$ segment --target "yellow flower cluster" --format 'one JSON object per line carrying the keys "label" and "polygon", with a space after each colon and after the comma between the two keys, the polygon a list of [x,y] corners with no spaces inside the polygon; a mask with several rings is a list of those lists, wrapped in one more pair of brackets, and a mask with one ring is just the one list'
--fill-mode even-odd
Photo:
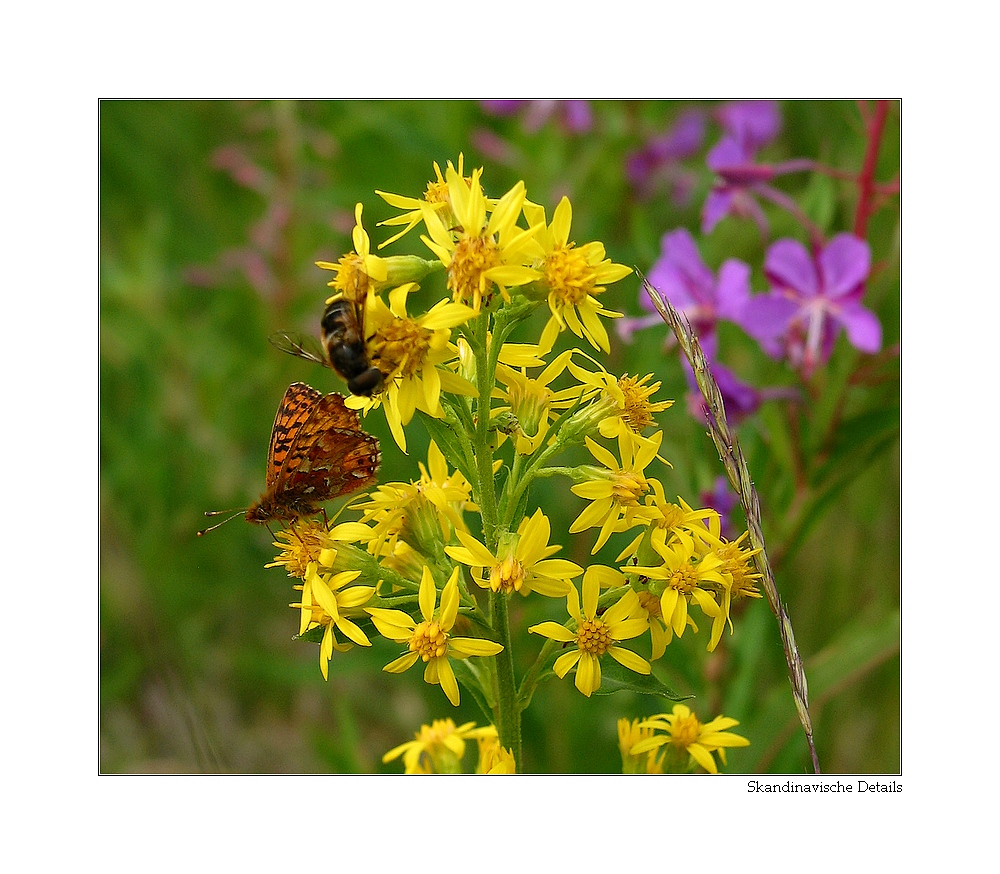
{"label": "yellow flower cluster", "polygon": [[[749,550],[722,537],[718,513],[668,501],[654,468],[668,463],[660,456],[663,432],[648,433],[672,401],[653,399],[661,384],[651,376],[614,375],[581,348],[555,349],[566,329],[598,351],[610,351],[604,320],[618,316],[600,303],[605,287],[632,272],[606,258],[603,244],[571,241],[572,207],[564,197],[548,222],[544,208],[529,201],[522,181],[494,200],[485,194],[482,168],[465,175],[462,159],[436,171],[422,198],[377,192],[399,214],[381,223],[400,230],[380,248],[421,226],[431,261],[413,255],[375,256],[357,205],[353,253],[318,265],[335,272],[331,301],[348,301],[356,312],[363,356],[383,377],[369,395],[351,395],[346,404],[365,415],[381,408],[395,442],[405,453],[411,422],[422,421],[432,438],[417,481],[383,483],[351,505],[358,519],[334,524],[300,520],[278,535],[281,553],[275,561],[300,581],[300,636],[318,641],[324,678],[333,652],[368,645],[375,632],[404,649],[384,670],[399,673],[422,661],[425,681],[438,685],[457,706],[460,685],[467,686],[500,727],[509,726],[549,667],[560,678],[574,671],[576,687],[588,697],[601,687],[604,656],[639,674],[647,674],[673,638],[695,627],[689,608],[694,605],[713,622],[707,649],[717,647],[736,598],[759,597]],[[573,536],[597,529],[589,554],[597,555],[615,535],[636,531],[615,561],[585,566],[559,557],[548,513],[532,503],[532,487],[540,478],[569,477],[569,492],[586,502],[567,531]],[[549,639],[518,689],[514,688],[507,600],[514,595],[565,599],[568,619],[532,624],[527,630]],[[446,721],[386,755],[388,760],[403,754],[407,773],[448,770],[455,763],[427,751],[441,748],[460,758],[459,741],[474,736]],[[502,747],[495,731],[481,762],[481,773],[511,772],[520,746]],[[511,343],[512,333],[538,310],[547,314],[532,342]],[[558,467],[558,457],[573,447],[585,448],[593,463]],[[645,637],[648,659],[629,648]],[[439,281],[436,299],[419,285]]]}
{"label": "yellow flower cluster", "polygon": [[719,716],[707,723],[701,723],[685,704],[675,704],[671,713],[660,714],[643,721],[622,719],[618,723],[618,733],[624,773],[680,773],[694,770],[699,766],[714,775],[719,772],[713,754],[717,753],[722,763],[726,763],[726,748],[747,747],[750,740],[727,730],[738,725],[738,721],[729,717]]}

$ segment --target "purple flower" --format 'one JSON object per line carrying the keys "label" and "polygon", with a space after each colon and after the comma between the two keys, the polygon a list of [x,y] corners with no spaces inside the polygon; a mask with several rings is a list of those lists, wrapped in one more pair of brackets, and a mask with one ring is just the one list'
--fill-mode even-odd
{"label": "purple flower", "polygon": [[714,115],[728,134],[746,147],[750,151],[755,151],[773,140],[780,130],[781,118],[777,102],[772,100],[752,100],[727,103],[717,109]]}
{"label": "purple flower", "polygon": [[764,272],[771,286],[770,293],[753,297],[745,308],[743,326],[770,356],[785,357],[807,377],[817,365],[827,362],[841,328],[845,330],[850,343],[862,352],[875,353],[881,348],[882,334],[880,322],[875,314],[862,305],[861,300],[870,268],[870,250],[867,243],[849,232],[834,237],[826,246],[812,255],[803,244],[793,239],[780,239],[770,246],[765,259]]}
{"label": "purple flower", "polygon": [[[703,261],[693,237],[685,228],[665,233],[661,239],[661,256],[651,267],[647,277],[650,284],[689,320],[707,354],[714,354],[716,340],[715,327],[720,318],[741,324],[743,311],[750,298],[750,267],[738,259],[727,259],[720,268],[717,277]],[[646,292],[642,288],[639,298],[640,306],[650,314],[644,317],[619,319],[616,326],[620,337],[630,343],[633,332],[662,322]]]}
{"label": "purple flower", "polygon": [[[664,235],[661,240],[661,256],[649,269],[648,280],[677,310],[685,315],[698,335],[704,349],[714,351],[716,322],[722,319],[740,323],[743,311],[750,298],[750,266],[737,259],[727,259],[720,268],[717,277],[702,260],[694,239],[688,230],[681,228]],[[640,305],[651,313],[656,311],[644,290],[640,295]]]}
{"label": "purple flower", "polygon": [[582,133],[590,130],[593,122],[592,110],[588,100],[548,100],[481,100],[480,105],[488,114],[504,116],[517,114],[524,110],[522,124],[526,133],[534,133],[544,126],[554,114],[558,114],[561,123],[565,129],[572,133]]}
{"label": "purple flower", "polygon": [[689,174],[676,166],[677,162],[698,152],[702,145],[705,133],[705,119],[702,110],[693,109],[682,113],[666,133],[651,139],[639,150],[632,153],[626,158],[626,174],[630,183],[646,197],[650,194],[662,178],[673,186],[675,197],[679,193],[690,192],[692,181]]}
{"label": "purple flower", "polygon": [[706,163],[719,177],[706,199],[702,212],[702,233],[706,234],[712,231],[721,219],[730,214],[752,218],[765,235],[768,231],[768,224],[762,209],[752,196],[756,188],[769,182],[775,175],[773,167],[754,164],[754,150],[747,142],[735,136],[725,136],[707,154]]}

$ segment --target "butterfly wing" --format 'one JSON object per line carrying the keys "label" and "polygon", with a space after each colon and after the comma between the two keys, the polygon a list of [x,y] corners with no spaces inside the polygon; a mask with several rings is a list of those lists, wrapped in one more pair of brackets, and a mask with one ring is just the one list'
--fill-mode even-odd
{"label": "butterfly wing", "polygon": [[344,398],[332,392],[316,401],[307,419],[296,432],[282,464],[275,493],[276,500],[289,505],[319,504],[323,501],[349,494],[374,482],[381,457],[378,439],[362,431],[357,413],[344,405]]}
{"label": "butterfly wing", "polygon": [[303,383],[297,382],[289,386],[279,406],[272,430],[267,462],[266,488],[270,491],[278,481],[281,470],[310,416],[322,398],[322,393]]}

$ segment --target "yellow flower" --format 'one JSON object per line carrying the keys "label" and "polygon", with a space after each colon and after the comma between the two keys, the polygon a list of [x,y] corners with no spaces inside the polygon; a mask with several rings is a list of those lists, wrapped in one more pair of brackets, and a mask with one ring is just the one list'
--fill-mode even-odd
{"label": "yellow flower", "polygon": [[630,589],[599,617],[597,612],[600,589],[600,574],[592,567],[583,576],[583,608],[581,612],[578,594],[575,587],[571,587],[567,600],[567,609],[575,627],[574,631],[551,620],[529,627],[529,631],[560,642],[576,644],[576,648],[565,652],[556,659],[552,669],[561,679],[576,665],[575,685],[587,698],[601,686],[600,658],[607,653],[623,666],[640,674],[649,674],[651,669],[648,661],[617,644],[640,635],[648,628],[645,618],[634,616],[639,605],[636,593]]}
{"label": "yellow flower", "polygon": [[441,301],[421,316],[412,319],[406,312],[406,298],[417,286],[408,282],[389,293],[389,307],[377,296],[368,297],[365,328],[373,333],[368,344],[370,357],[383,373],[385,387],[381,393],[371,398],[352,395],[346,402],[349,407],[367,412],[380,405],[384,407],[387,421],[394,438],[404,453],[406,448],[403,426],[409,424],[416,408],[434,417],[442,416],[439,399],[442,390],[458,394],[475,395],[477,389],[452,371],[440,366],[457,357],[457,350],[450,342],[451,330],[467,321],[474,313],[468,307],[447,301]]}
{"label": "yellow flower", "polygon": [[607,450],[588,437],[585,442],[592,455],[604,465],[605,469],[591,468],[589,481],[572,485],[571,492],[592,502],[579,515],[569,528],[570,533],[576,533],[591,527],[601,526],[600,534],[592,551],[593,555],[606,543],[612,532],[625,529],[647,521],[650,517],[650,509],[640,504],[640,499],[650,490],[650,483],[644,475],[644,470],[656,456],[662,439],[662,432],[656,432],[650,440],[622,431],[618,437],[621,463]]}
{"label": "yellow flower", "polygon": [[324,679],[328,679],[328,664],[334,650],[345,651],[350,645],[341,644],[336,638],[335,629],[339,631],[353,643],[370,647],[370,642],[362,630],[350,619],[348,615],[363,616],[365,612],[360,608],[370,600],[375,590],[372,586],[347,586],[361,575],[359,571],[346,571],[332,575],[320,574],[316,564],[312,563],[306,573],[302,590],[301,602],[289,605],[300,610],[300,636],[313,628],[323,626],[324,632],[320,647],[320,666]]}
{"label": "yellow flower", "polygon": [[516,774],[516,765],[511,750],[501,746],[498,738],[495,734],[492,736],[478,737],[477,742],[479,746],[479,758],[476,768],[476,773],[489,775],[502,774]]}
{"label": "yellow flower", "polygon": [[[651,637],[651,660],[655,661],[661,658],[673,637],[673,630],[671,625],[664,620],[661,608],[660,597],[643,588],[637,592],[641,608],[646,615]],[[694,632],[698,633],[698,628],[689,612],[686,619],[686,626],[690,626]]]}
{"label": "yellow flower", "polygon": [[455,531],[462,547],[446,547],[446,553],[455,560],[471,566],[473,579],[481,587],[507,594],[518,592],[525,596],[532,591],[551,597],[562,597],[568,594],[571,587],[570,579],[582,573],[584,569],[571,561],[548,558],[561,548],[548,545],[551,530],[549,521],[539,508],[532,517],[523,519],[516,534],[502,534],[495,555],[474,537],[460,530]]}
{"label": "yellow flower", "polygon": [[[455,217],[452,211],[448,184],[442,174],[438,162],[433,162],[436,179],[428,182],[423,199],[419,199],[376,190],[376,194],[393,207],[406,210],[404,214],[379,222],[379,226],[394,226],[405,225],[404,229],[379,245],[379,250],[399,239],[419,224],[423,219],[423,209],[427,208],[438,214],[447,227],[452,227],[455,223]],[[464,156],[460,153],[458,161],[457,175],[468,183],[472,182],[463,175]],[[453,169],[452,162],[448,161],[447,168]]]}
{"label": "yellow flower", "polygon": [[315,262],[320,268],[335,271],[336,277],[328,285],[339,293],[330,298],[341,296],[357,303],[363,302],[370,291],[376,288],[377,283],[387,281],[387,268],[384,260],[370,252],[370,240],[362,225],[362,204],[357,202],[355,211],[356,223],[353,233],[354,252],[341,257],[337,263],[322,261]]}
{"label": "yellow flower", "polygon": [[648,426],[655,424],[653,415],[672,406],[674,401],[650,402],[649,397],[660,385],[659,381],[651,386],[644,385],[650,376],[638,379],[625,375],[619,378],[607,372],[598,362],[581,352],[575,350],[597,366],[597,371],[590,371],[570,362],[567,367],[580,383],[580,391],[591,403],[577,414],[588,432],[597,433],[606,438],[616,438],[622,432],[638,435]]}
{"label": "yellow flower", "polygon": [[287,528],[278,531],[273,545],[281,549],[281,553],[271,562],[264,567],[286,566],[288,576],[303,579],[310,563],[317,561],[321,550],[327,546],[329,541],[327,529],[323,523],[314,520],[300,519]]}
{"label": "yellow flower", "polygon": [[681,637],[687,625],[689,601],[695,601],[704,613],[713,619],[713,630],[708,649],[713,652],[719,640],[727,617],[727,611],[716,602],[716,592],[723,591],[730,585],[720,572],[721,560],[711,553],[700,555],[696,554],[699,542],[684,532],[678,531],[668,544],[651,543],[662,564],[652,567],[629,565],[620,567],[623,572],[630,575],[634,574],[648,579],[649,591],[654,595],[659,595],[661,615],[677,636]]}
{"label": "yellow flower", "polygon": [[651,543],[662,546],[671,540],[676,532],[685,531],[700,540],[721,545],[722,541],[717,536],[713,538],[709,524],[718,528],[718,512],[710,508],[694,509],[678,496],[678,504],[667,501],[663,487],[658,480],[650,480],[653,494],[646,496],[646,504],[651,510],[649,530],[631,543],[619,556],[619,560],[635,554],[643,537],[648,536]]}
{"label": "yellow flower", "polygon": [[614,413],[606,416],[599,425],[599,433],[606,438],[615,438],[623,428],[634,434],[641,435],[643,430],[656,424],[654,416],[658,413],[670,408],[673,404],[672,400],[652,402],[648,399],[660,388],[660,381],[647,386],[647,381],[653,377],[650,373],[641,378],[632,377],[627,374],[617,378],[603,370],[592,372],[571,364],[569,370],[584,384],[607,394],[615,403]]}
{"label": "yellow flower", "polygon": [[428,467],[420,462],[421,478],[418,482],[382,484],[367,496],[369,500],[354,505],[363,511],[362,522],[374,523],[375,544],[374,555],[384,555],[392,552],[399,537],[422,546],[428,538],[441,542],[448,542],[454,529],[466,530],[462,511],[478,509],[471,499],[471,485],[460,471],[456,470],[449,474],[446,459],[432,439],[428,452]]}
{"label": "yellow flower", "polygon": [[465,753],[466,741],[474,739],[480,742],[484,738],[496,738],[497,732],[494,726],[475,727],[475,722],[466,722],[457,728],[451,718],[433,721],[432,725],[423,725],[415,735],[415,739],[395,747],[383,756],[382,761],[386,764],[402,755],[406,774],[425,773],[461,773],[461,761]]}
{"label": "yellow flower", "polygon": [[649,727],[643,727],[639,719],[635,719],[631,721],[622,717],[617,723],[620,753],[622,758],[624,774],[663,774],[662,762],[663,756],[654,750],[636,755],[631,754],[632,747],[642,741],[654,736],[654,730]]}
{"label": "yellow flower", "polygon": [[730,542],[723,539],[718,534],[721,525],[716,515],[710,528],[698,532],[705,544],[704,549],[720,561],[719,571],[727,583],[721,589],[722,601],[720,614],[714,620],[713,625],[712,640],[718,641],[727,623],[732,634],[732,622],[730,616],[731,602],[747,598],[757,599],[763,597],[755,585],[762,575],[754,570],[751,558],[761,551],[757,549],[745,549],[740,545],[748,536],[747,531],[735,541]]}
{"label": "yellow flower", "polygon": [[567,350],[558,356],[535,378],[528,377],[524,366],[519,370],[500,364],[496,371],[497,380],[507,388],[499,395],[507,403],[494,409],[494,416],[500,416],[508,412],[515,418],[513,436],[516,451],[522,455],[529,455],[543,443],[548,432],[550,421],[558,415],[558,411],[572,406],[581,394],[581,387],[577,386],[555,391],[549,386],[565,369],[571,358],[573,350]]}
{"label": "yellow flower", "polygon": [[723,562],[721,571],[724,576],[728,576],[732,581],[729,589],[734,600],[745,598],[759,599],[763,596],[756,586],[762,575],[755,571],[751,560],[752,556],[760,552],[760,549],[750,550],[741,548],[740,544],[747,535],[745,532],[737,541],[727,543],[715,552]]}
{"label": "yellow flower", "polygon": [[418,601],[423,620],[418,623],[403,611],[380,608],[367,608],[380,634],[389,639],[407,643],[409,651],[384,667],[384,671],[401,674],[421,659],[425,664],[424,680],[431,684],[439,684],[452,704],[458,706],[460,699],[459,687],[448,659],[495,655],[504,649],[502,645],[485,639],[451,637],[449,633],[454,625],[458,614],[459,601],[458,580],[459,569],[455,569],[441,593],[440,606],[436,607],[436,588],[429,570],[425,564],[420,585]]}
{"label": "yellow flower", "polygon": [[[685,765],[689,771],[696,763],[712,774],[719,773],[712,753],[718,751],[723,757],[725,748],[744,747],[749,745],[749,740],[726,730],[740,724],[736,719],[720,716],[702,725],[688,707],[682,704],[674,704],[672,714],[660,714],[640,723],[641,727],[665,732],[638,741],[630,750],[631,755],[639,755],[669,744],[677,764]],[[685,753],[689,754],[685,763],[678,760]]]}
{"label": "yellow flower", "polygon": [[452,211],[457,224],[454,230],[444,224],[435,209],[422,205],[424,222],[429,235],[421,238],[447,268],[447,285],[455,301],[470,304],[478,314],[483,299],[489,299],[494,287],[508,300],[507,287],[525,284],[537,278],[538,273],[526,265],[530,257],[530,243],[537,228],[522,229],[515,226],[525,197],[524,182],[519,182],[498,201],[487,222],[488,202],[480,184],[481,168],[473,171],[471,184],[467,184],[455,169],[449,166],[445,173]]}
{"label": "yellow flower", "polygon": [[541,260],[536,264],[541,274],[541,282],[547,290],[548,305],[552,314],[543,337],[568,327],[576,336],[585,338],[596,348],[610,353],[608,334],[598,316],[617,318],[622,314],[604,309],[597,299],[607,284],[618,281],[631,273],[632,269],[605,259],[605,247],[599,242],[591,242],[579,247],[569,240],[573,209],[568,198],[564,196],[556,208],[551,225],[546,226],[544,208],[526,201],[523,206],[525,217],[531,226],[542,225],[535,238],[541,249]]}

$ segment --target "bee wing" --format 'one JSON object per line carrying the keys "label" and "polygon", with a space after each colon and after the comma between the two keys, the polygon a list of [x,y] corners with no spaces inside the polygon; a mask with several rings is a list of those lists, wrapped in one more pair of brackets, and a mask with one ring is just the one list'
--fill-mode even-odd
{"label": "bee wing", "polygon": [[281,351],[326,367],[331,366],[318,340],[313,337],[284,331],[280,331],[271,335],[268,339],[273,346]]}

